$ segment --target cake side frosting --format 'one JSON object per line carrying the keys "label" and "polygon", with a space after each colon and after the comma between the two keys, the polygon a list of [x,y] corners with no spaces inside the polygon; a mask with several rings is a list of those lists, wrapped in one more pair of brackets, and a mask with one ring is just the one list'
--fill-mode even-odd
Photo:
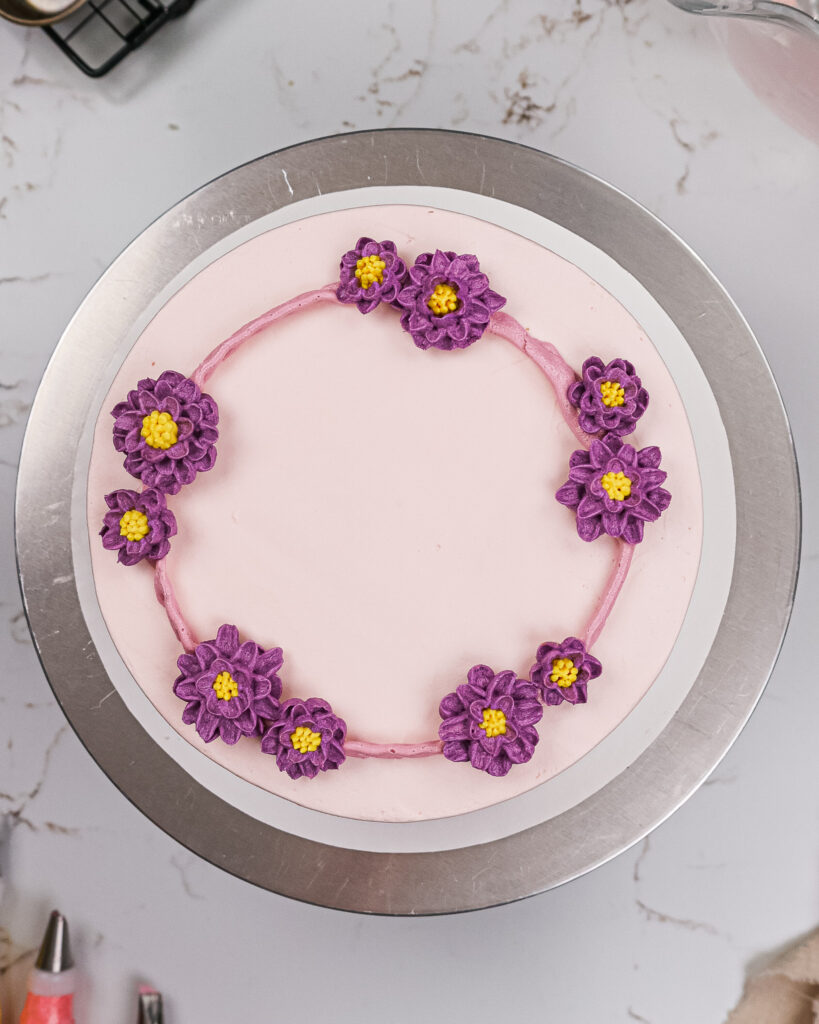
{"label": "cake side frosting", "polygon": [[[582,590],[586,589],[592,592],[595,588],[587,586],[587,581],[595,579],[595,572],[590,573],[584,568],[583,572],[578,572],[576,576],[580,577],[580,582],[578,588],[584,599],[580,602],[581,606],[585,603],[585,613],[584,622],[590,615],[594,615],[594,593],[582,595]],[[600,586],[601,581],[604,585],[606,577],[612,570],[616,561],[616,547],[614,552],[609,549],[598,554],[598,561],[601,562],[603,569],[602,575],[598,572],[596,576],[598,582],[596,585],[598,595],[601,591]],[[562,461],[564,465],[567,460],[565,453],[567,446],[570,454],[572,446],[570,441],[568,446],[566,445],[565,440],[556,446],[556,451],[562,452],[557,459],[548,451],[540,462],[548,464],[548,469],[546,475],[550,475],[554,476],[554,463]],[[334,335],[345,335],[350,333],[349,329],[345,327],[340,327],[336,325],[330,326],[329,318],[325,317],[322,322],[311,323],[310,328],[311,332],[331,330]],[[564,626],[564,632],[553,628],[541,627],[539,631],[538,644],[542,641],[544,635],[556,637],[567,635],[577,631],[577,619],[567,630]],[[559,578],[564,580],[571,579],[573,566],[580,565],[582,561],[582,556],[575,555],[572,561],[567,558],[567,564],[565,568],[554,577]],[[236,450],[232,453],[234,458],[240,457],[244,458],[248,455],[247,448],[247,436],[241,436],[242,432],[240,427],[239,432],[239,442],[235,445]],[[276,639],[278,643],[284,643],[283,632],[277,629],[271,630],[270,626],[266,626],[266,630],[268,635],[272,632],[276,634]],[[178,563],[179,567],[180,580],[182,580],[187,572],[186,563],[180,558]],[[375,735],[390,736],[384,728],[385,723],[384,718],[389,716],[383,716],[378,729]],[[454,375],[448,374],[448,386],[457,388],[461,386],[460,383],[456,383]],[[378,333],[385,337],[387,328],[385,322],[378,323]],[[335,707],[339,698],[338,696],[341,692],[341,688],[336,686],[335,695],[332,702]],[[454,358],[462,361],[466,353],[455,352],[450,358]],[[344,717],[353,722],[355,718],[355,713],[346,712]],[[178,550],[175,546],[174,553],[169,560],[171,564],[175,563]],[[224,388],[220,393],[220,406],[222,402],[222,394],[229,394],[229,388]],[[197,480],[196,486],[197,490],[204,482],[206,478],[203,477]],[[498,728],[497,723],[488,723],[487,730]],[[213,472],[208,474],[208,478],[217,476],[219,471],[218,467]],[[531,664],[532,656],[530,653],[529,658],[529,664],[524,671],[528,674]],[[264,445],[260,450],[259,454],[263,462],[265,454],[264,449]],[[347,699],[347,704],[354,708],[356,701]],[[441,358],[442,354],[434,352],[430,355],[434,358]],[[551,436],[549,430],[545,430],[542,437],[546,438]],[[309,363],[312,354],[308,349],[306,353],[306,357]],[[211,635],[202,631],[201,626],[198,626],[199,635]],[[393,734],[396,738],[396,742],[400,742],[403,737],[397,734]],[[550,582],[547,576],[544,581],[545,585],[548,589]],[[423,685],[413,695],[418,696],[423,690]],[[186,512],[183,518],[180,514],[179,518],[183,519],[187,522],[189,518]],[[571,657],[561,657],[560,661],[571,661]],[[294,337],[299,335],[304,338],[304,333],[297,331]],[[562,479],[556,479],[556,485],[558,486],[562,483]],[[549,524],[549,533],[555,534],[551,527],[551,521]],[[344,653],[350,654],[352,645],[348,645],[348,650]],[[603,346],[604,354],[608,355],[607,346]],[[540,401],[545,401],[545,395],[542,393],[540,397]],[[341,312],[337,312],[334,317],[341,318]],[[299,727],[294,726],[293,735],[295,735]],[[356,326],[356,333],[360,333],[362,329]],[[414,732],[413,739],[420,735],[418,732]],[[255,361],[257,354],[255,351],[252,357]],[[197,602],[193,601],[192,607],[197,607]],[[243,633],[250,635],[249,631],[243,629]],[[208,500],[212,501],[213,496],[212,492]],[[274,336],[271,331],[271,345]],[[180,500],[185,501],[184,497],[180,495]],[[173,568],[174,574],[177,574],[177,569]],[[559,510],[566,516],[565,510]],[[522,672],[516,667],[515,672]],[[174,540],[174,545],[176,545],[178,538]],[[456,656],[460,656],[457,653],[457,642],[456,645]],[[345,766],[345,772],[348,770],[349,766]],[[499,316],[504,316],[507,314],[496,314]],[[617,472],[613,472],[613,476],[617,476]],[[610,498],[612,501],[621,499]],[[316,218],[316,220],[322,220],[325,218]],[[198,602],[198,607],[201,607],[201,602]],[[193,521],[196,522],[196,516],[194,516]],[[183,601],[183,603],[187,606],[187,601]],[[516,239],[519,244],[522,240]],[[620,477],[624,476],[621,470]],[[609,542],[600,541],[601,544]],[[551,490],[554,494],[555,487]],[[516,573],[511,573],[513,578]],[[183,581],[182,588],[186,585]],[[242,354],[242,360],[246,356]],[[468,354],[471,356],[472,349]],[[543,469],[540,470],[541,474],[543,474]],[[484,375],[484,382],[486,382],[486,378]],[[355,656],[353,653],[353,660],[355,660]],[[562,617],[565,622],[565,616],[562,616]],[[557,601],[557,606],[561,603]],[[291,358],[288,354],[287,359]],[[303,692],[312,692],[310,691],[300,691]],[[302,733],[297,734],[301,737]],[[251,344],[255,345],[256,341]],[[577,364],[579,369],[579,361]],[[474,380],[471,384],[475,384]],[[493,355],[492,359],[496,358]],[[239,455],[240,451],[243,454]],[[615,451],[614,455],[618,454]],[[313,688],[318,690],[318,687]],[[439,694],[442,692],[439,689]],[[589,352],[587,348],[586,353]],[[313,367],[315,370],[315,363]],[[208,482],[210,485],[210,478]],[[572,685],[574,681],[569,684]],[[420,733],[421,736],[425,734]],[[493,229],[496,231],[499,229]],[[482,344],[486,343],[482,341]],[[561,618],[557,616],[555,618]],[[501,685],[499,682],[497,685]],[[217,575],[218,577],[218,568]],[[354,683],[353,688],[354,691]]]}

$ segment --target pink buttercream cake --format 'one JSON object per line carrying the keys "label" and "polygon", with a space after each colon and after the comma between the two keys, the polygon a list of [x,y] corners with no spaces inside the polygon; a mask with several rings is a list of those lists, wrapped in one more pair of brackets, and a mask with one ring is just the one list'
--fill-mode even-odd
{"label": "pink buttercream cake", "polygon": [[[136,681],[167,721],[204,754],[256,785],[312,809],[353,818],[404,822],[454,815],[502,802],[547,781],[590,751],[634,708],[657,677],[675,643],[696,579],[701,545],[701,491],[696,456],[683,404],[664,363],[638,323],[613,297],[577,267],[531,241],[491,224],[459,214],[413,206],[379,206],[325,214],[267,231],[209,265],[168,301],[133,345],[99,411],[88,480],[88,512],[96,593],[110,636]],[[172,368],[188,376],[214,346],[266,309],[337,279],[339,259],[363,235],[394,241],[407,262],[437,248],[475,254],[509,312],[532,334],[551,343],[577,372],[589,356],[634,362],[651,399],[629,442],[660,447],[673,501],[660,520],[647,525],[622,591],[592,652],[604,669],[588,686],[588,703],[545,708],[533,757],[500,779],[440,756],[393,760],[348,757],[340,769],[293,781],[253,739],[206,743],[180,718],[184,705],[172,689],[182,648],[156,598],[151,562],[125,567],[99,541],[106,494],[118,488],[140,488],[113,447],[111,410],[141,380]],[[220,406],[216,465],[167,501],[180,525],[166,562],[184,617],[200,640],[213,638],[222,623],[236,623],[242,638],[283,649],[283,696],[323,696],[346,722],[348,739],[378,745],[427,743],[437,739],[440,703],[479,662],[527,678],[540,643],[581,634],[617,561],[620,543],[605,535],[587,544],[577,534],[575,513],[554,500],[579,442],[561,415],[552,388],[538,366],[509,341],[489,332],[463,351],[421,351],[401,327],[396,311],[382,306],[363,317],[352,307],[328,301],[262,330],[214,372],[204,388]]]}

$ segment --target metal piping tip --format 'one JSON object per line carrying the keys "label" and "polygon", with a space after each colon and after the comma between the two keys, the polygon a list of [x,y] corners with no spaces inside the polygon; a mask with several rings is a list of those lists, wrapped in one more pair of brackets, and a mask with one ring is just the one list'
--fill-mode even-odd
{"label": "metal piping tip", "polygon": [[144,989],[139,993],[139,1012],[137,1024],[163,1024],[162,999],[160,992]]}
{"label": "metal piping tip", "polygon": [[70,947],[67,921],[59,911],[55,910],[51,913],[49,920],[35,964],[36,968],[42,971],[55,974],[68,970],[74,966],[74,962]]}

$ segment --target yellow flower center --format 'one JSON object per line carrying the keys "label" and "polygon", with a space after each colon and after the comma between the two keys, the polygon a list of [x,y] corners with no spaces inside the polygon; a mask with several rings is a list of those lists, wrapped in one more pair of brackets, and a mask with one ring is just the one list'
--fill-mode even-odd
{"label": "yellow flower center", "polygon": [[321,746],[321,738],[320,734],[313,731],[308,727],[304,726],[299,726],[290,735],[290,740],[293,748],[302,754],[315,751]]}
{"label": "yellow flower center", "polygon": [[623,387],[615,381],[603,381],[600,386],[600,390],[603,403],[608,407],[616,407],[621,406],[625,403],[624,391]]}
{"label": "yellow flower center", "polygon": [[576,680],[578,676],[578,670],[573,661],[567,658],[558,658],[553,660],[552,665],[552,672],[550,676],[551,683],[556,683],[560,688],[566,688],[572,685]]}
{"label": "yellow flower center", "polygon": [[135,509],[124,512],[120,520],[120,535],[133,542],[142,540],[150,531],[147,516]]}
{"label": "yellow flower center", "polygon": [[385,262],[380,255],[364,256],[357,261],[355,275],[363,289],[367,289],[374,283],[382,283],[383,279],[383,272],[386,266]]}
{"label": "yellow flower center", "polygon": [[442,316],[455,311],[460,307],[461,303],[457,295],[457,286],[452,285],[445,283],[437,284],[427,303],[428,306],[436,316]]}
{"label": "yellow flower center", "polygon": [[483,710],[483,722],[479,724],[479,728],[484,730],[487,737],[492,737],[505,734],[507,730],[506,725],[506,716],[501,710],[492,708],[487,708]]}
{"label": "yellow flower center", "polygon": [[143,418],[143,425],[141,431],[141,435],[150,447],[166,450],[178,442],[178,425],[167,412],[161,412],[154,410]]}
{"label": "yellow flower center", "polygon": [[234,697],[238,696],[238,685],[229,671],[223,671],[218,674],[214,680],[213,687],[219,700],[227,701]]}
{"label": "yellow flower center", "polygon": [[621,501],[628,497],[631,493],[631,485],[632,481],[621,472],[614,473],[609,471],[601,479],[602,486],[612,500],[617,501]]}

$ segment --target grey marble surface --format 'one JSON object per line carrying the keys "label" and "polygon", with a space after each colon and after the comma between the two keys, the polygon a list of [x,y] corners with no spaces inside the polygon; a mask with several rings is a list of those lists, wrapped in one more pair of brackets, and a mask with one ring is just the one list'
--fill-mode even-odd
{"label": "grey marble surface", "polygon": [[[0,867],[6,886],[0,907],[0,1003],[9,1020],[18,1006],[23,976],[52,904],[69,915],[82,970],[77,1019],[97,1024],[134,1019],[134,985],[146,980],[165,991],[169,1023],[291,1017],[295,1000],[317,998],[324,1019],[340,1021],[519,1018],[664,1024],[721,1021],[741,993],[746,973],[819,923],[819,746],[816,741],[817,487],[816,426],[819,150],[765,110],[727,63],[707,24],[656,0],[557,0],[550,4],[421,1],[367,6],[200,1],[188,17],[160,32],[146,48],[99,82],[82,77],[41,33],[0,23],[0,642]],[[195,858],[145,820],[100,773],[61,717],[33,652],[18,597],[11,528],[16,462],[27,413],[42,370],[66,322],[100,272],[145,225],[189,191],[229,168],[275,148],[324,134],[382,126],[430,126],[484,132],[539,147],[584,167],[628,192],[675,228],[717,273],[747,316],[768,356],[789,410],[801,463],[806,517],[802,579],[790,632],[774,676],[750,724],[718,770],[688,803],[638,847],[569,886],[516,905],[460,917],[412,920],[368,919],[302,906],[252,888]]]}

